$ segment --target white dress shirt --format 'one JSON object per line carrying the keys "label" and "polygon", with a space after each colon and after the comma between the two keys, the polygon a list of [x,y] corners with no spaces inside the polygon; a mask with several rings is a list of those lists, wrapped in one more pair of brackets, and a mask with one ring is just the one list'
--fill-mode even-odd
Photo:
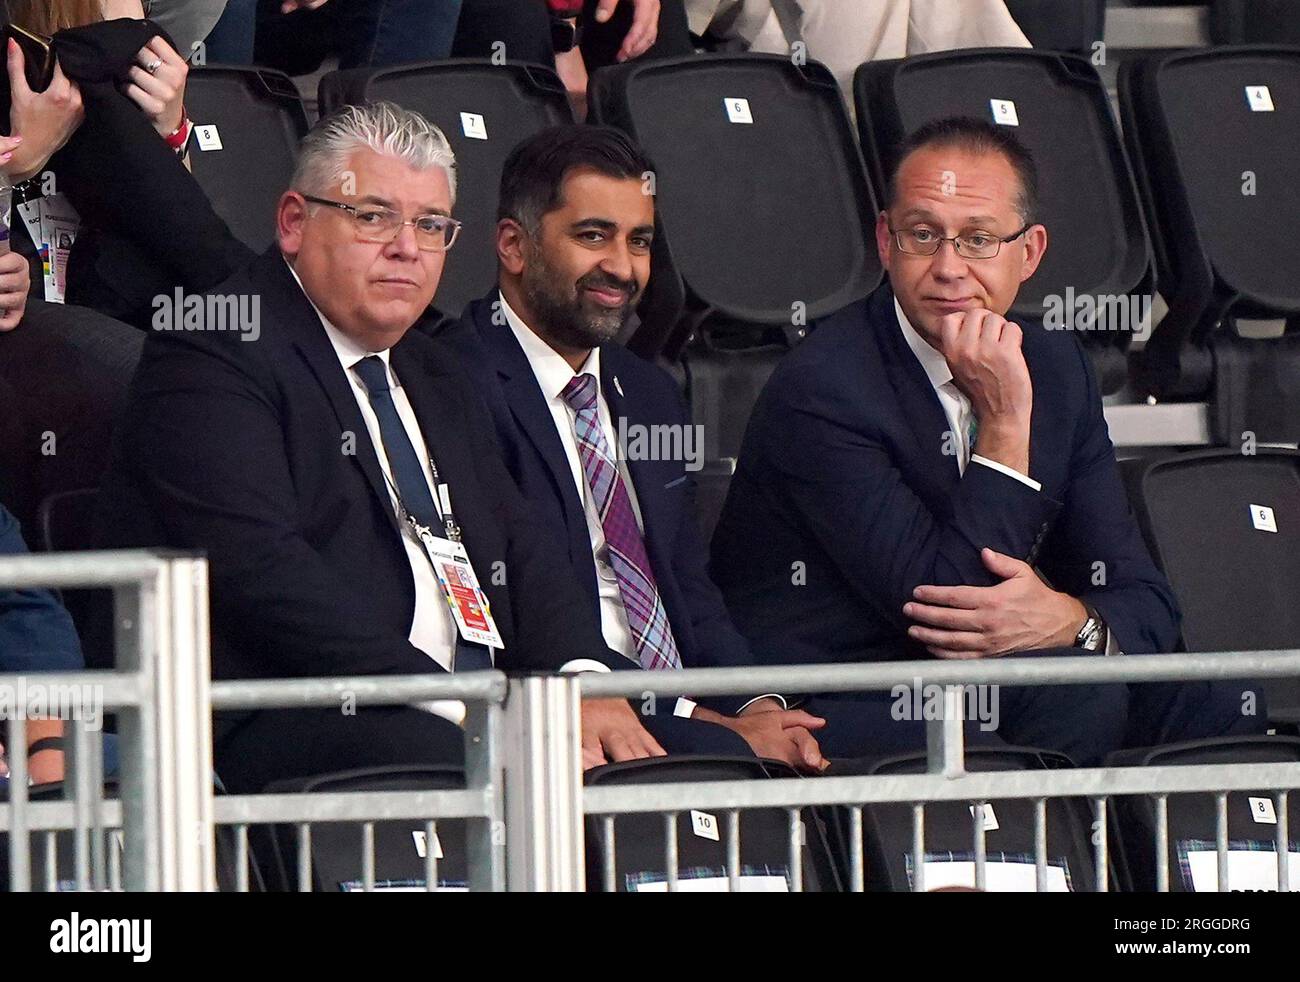
{"label": "white dress shirt", "polygon": [[[608,646],[639,665],[639,659],[615,572],[609,561],[604,531],[583,467],[575,433],[576,413],[560,395],[575,375],[590,374],[597,380],[597,408],[599,421],[607,446],[617,459],[613,461],[627,491],[639,529],[644,533],[644,524],[634,486],[625,462],[620,455],[615,426],[600,381],[600,349],[594,347],[578,371],[527,326],[501,294],[501,307],[507,322],[524,352],[545,398],[567,458],[576,489],[582,502],[596,569],[602,634]],[[563,671],[608,671],[606,666],[594,660],[578,659],[565,664]],[[675,706],[674,715],[691,716],[696,706],[693,701],[681,697]],[[773,698],[784,704],[785,700],[775,693],[751,699],[742,709],[761,698]]]}
{"label": "white dress shirt", "polygon": [[926,341],[913,327],[895,297],[894,304],[898,321],[904,338],[920,363],[934,389],[946,416],[955,445],[959,473],[964,474],[968,461],[989,467],[1026,485],[1036,491],[1041,492],[1041,483],[1005,465],[973,453],[973,447],[968,445],[973,414],[969,399],[957,388],[950,368],[943,355]]}
{"label": "white dress shirt", "polygon": [[[576,373],[568,362],[522,322],[503,296],[501,300],[502,310],[526,356],[544,396],[566,455],[576,490],[582,502],[596,569],[602,633],[607,646],[639,665],[639,658],[614,569],[610,564],[603,526],[586,478],[575,433],[576,413],[560,395],[575,375],[590,374],[597,380],[597,407],[599,422],[607,447],[618,458],[617,438],[607,401],[600,386],[600,349],[595,347]],[[639,528],[644,528],[634,488],[624,460],[612,460],[627,491]]]}
{"label": "white dress shirt", "polygon": [[[435,505],[438,500],[429,463],[429,454],[413,410],[390,363],[390,351],[371,352],[333,326],[309,297],[349,382],[384,476],[391,504],[402,528],[402,539],[415,586],[415,605],[409,633],[409,641],[445,669],[451,670],[457,632],[428,555],[410,527],[400,519],[400,510],[389,462],[384,452],[379,423],[371,403],[368,391],[353,367],[364,358],[374,355],[382,360],[387,371],[394,406],[419,459]],[[421,704],[424,709],[458,724],[462,723],[465,713],[464,703],[454,700],[440,700]],[[301,288],[301,281],[290,265],[295,279]]]}

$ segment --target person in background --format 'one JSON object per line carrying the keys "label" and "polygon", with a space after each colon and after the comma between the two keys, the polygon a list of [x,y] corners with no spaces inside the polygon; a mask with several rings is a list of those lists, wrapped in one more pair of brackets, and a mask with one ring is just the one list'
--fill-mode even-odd
{"label": "person in background", "polygon": [[229,0],[225,11],[204,43],[209,63],[266,65],[296,76],[316,71],[327,56],[337,55],[340,68],[380,67],[442,59],[449,56],[462,0],[266,0]]}
{"label": "person in background", "polygon": [[[31,259],[33,282],[45,300],[86,305],[125,321],[147,324],[153,298],[179,286],[194,293],[207,289],[252,257],[249,249],[233,237],[189,172],[185,161],[192,129],[183,105],[188,63],[143,16],[140,0],[113,0],[102,6],[93,0],[10,0],[11,21],[36,34],[53,35],[56,58],[52,80],[42,91],[33,91],[26,77],[23,51],[10,41],[0,105],[8,104],[11,143],[0,163],[5,180],[15,188],[14,248]],[[76,235],[63,269],[47,276],[39,257],[54,247],[52,215],[58,219],[60,234]],[[84,43],[71,47],[77,54],[68,65],[58,57],[64,32],[76,32]]]}
{"label": "person in background", "polygon": [[586,95],[589,71],[632,59],[686,56],[694,53],[682,0],[464,0],[453,53],[457,57],[487,58],[502,51],[508,60],[543,64],[555,68],[564,82],[578,119],[586,116]]}
{"label": "person in background", "polygon": [[[38,589],[16,590],[0,590],[0,674],[81,670],[84,665],[78,637],[70,616],[51,591]],[[58,719],[31,719],[27,721],[28,771],[32,783],[47,783],[62,780],[64,774],[63,721]],[[27,549],[17,522],[7,510],[0,506],[0,556],[23,555]],[[0,779],[7,776],[9,769],[4,748],[0,745]]]}
{"label": "person in background", "polygon": [[917,54],[971,47],[1030,47],[1030,43],[1001,0],[784,0],[685,0],[691,32],[721,49],[786,55],[800,42],[808,58],[824,63],[834,74],[849,107],[853,109],[852,77],[858,66],[867,61],[895,59]]}

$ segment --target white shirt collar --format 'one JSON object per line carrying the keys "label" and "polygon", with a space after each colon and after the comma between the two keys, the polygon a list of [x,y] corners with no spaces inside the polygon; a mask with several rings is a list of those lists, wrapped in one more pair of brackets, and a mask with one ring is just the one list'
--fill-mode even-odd
{"label": "white shirt collar", "polygon": [[390,349],[372,353],[352,338],[341,331],[328,320],[307,292],[293,266],[285,260],[294,279],[316,312],[340,362],[346,371],[363,359],[372,355],[378,356],[388,370],[390,385],[397,388],[397,382],[391,370],[390,357]]}
{"label": "white shirt collar", "polygon": [[569,382],[578,374],[592,374],[600,385],[600,347],[594,347],[581,367],[576,373],[567,361],[527,326],[509,304],[504,295],[500,294],[501,308],[509,325],[522,348],[544,394],[548,400],[558,399]]}
{"label": "white shirt collar", "polygon": [[895,296],[894,305],[899,325],[905,340],[917,358],[934,388],[938,389],[953,379],[952,373],[943,355],[923,338],[911,324]]}

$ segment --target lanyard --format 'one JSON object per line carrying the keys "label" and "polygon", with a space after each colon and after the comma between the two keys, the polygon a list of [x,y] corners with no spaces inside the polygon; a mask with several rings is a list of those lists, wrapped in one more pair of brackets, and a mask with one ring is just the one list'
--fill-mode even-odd
{"label": "lanyard", "polygon": [[[435,506],[440,510],[447,539],[457,543],[462,541],[462,533],[452,513],[448,485],[440,481],[438,468],[430,455],[427,459],[434,487]],[[381,471],[397,502],[400,522],[407,524],[414,532],[418,539],[427,534],[432,534],[430,529],[420,524],[406,507],[400,491],[386,470],[381,467]]]}

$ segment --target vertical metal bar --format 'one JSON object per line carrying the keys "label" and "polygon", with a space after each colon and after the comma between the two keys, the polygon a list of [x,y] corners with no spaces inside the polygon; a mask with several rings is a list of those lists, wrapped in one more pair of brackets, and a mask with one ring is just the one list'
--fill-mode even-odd
{"label": "vertical metal bar", "polygon": [[1108,800],[1104,795],[1092,799],[1096,818],[1093,827],[1095,864],[1094,873],[1098,892],[1109,892],[1108,816],[1107,809]]}
{"label": "vertical metal bar", "polygon": [[983,812],[984,802],[977,802],[971,809],[973,829],[974,859],[975,873],[975,889],[981,891],[986,890],[986,850],[985,825]]}
{"label": "vertical metal bar", "polygon": [[582,891],[585,887],[583,832],[580,703],[580,676],[529,676],[510,679],[504,719],[505,742],[510,749],[502,755],[505,771],[507,885],[511,891]]}
{"label": "vertical metal bar", "polygon": [[125,885],[128,891],[159,892],[163,885],[158,837],[158,828],[161,821],[157,770],[158,714],[157,683],[152,666],[158,656],[158,578],[141,584],[114,588],[114,619],[116,663],[120,670],[135,674],[143,698],[139,704],[119,710],[120,792],[122,803],[125,854],[123,858]]}
{"label": "vertical metal bar", "polygon": [[610,894],[617,891],[615,828],[615,816],[607,815],[602,817],[603,841],[603,889]]}
{"label": "vertical metal bar", "polygon": [[439,885],[438,876],[438,849],[434,847],[438,840],[435,820],[428,820],[425,824],[426,849],[425,856],[425,879],[427,891],[436,891]]}
{"label": "vertical metal bar", "polygon": [[30,839],[28,815],[28,763],[27,750],[28,742],[25,716],[19,711],[9,723],[10,811],[9,854],[10,886],[11,892],[27,892],[31,891]]}
{"label": "vertical metal bar", "polygon": [[89,733],[81,720],[68,720],[67,726],[71,728],[73,753],[69,762],[74,792],[74,814],[75,826],[74,837],[75,881],[77,891],[92,890],[90,845],[92,818],[91,796],[94,790],[90,787],[91,770]]}
{"label": "vertical metal bar", "polygon": [[1167,796],[1158,793],[1155,797],[1156,815],[1156,860],[1157,892],[1169,892],[1168,829],[1168,819]]}
{"label": "vertical metal bar", "polygon": [[103,733],[86,730],[88,782],[90,791],[91,867],[91,878],[92,888],[97,891],[105,889],[107,875],[105,850],[107,831],[103,825]]}
{"label": "vertical metal bar", "polygon": [[158,837],[164,862],[164,890],[211,891],[215,889],[215,840],[212,764],[207,565],[204,559],[181,557],[167,560],[161,580],[159,619],[162,657],[156,657],[153,665],[159,709],[158,775],[162,824]]}
{"label": "vertical metal bar", "polygon": [[740,812],[734,809],[727,812],[727,864],[728,886],[729,892],[738,892],[739,888],[741,857],[740,828]]}
{"label": "vertical metal bar", "polygon": [[1217,865],[1216,892],[1228,892],[1230,888],[1230,880],[1228,860],[1227,794],[1226,792],[1216,792],[1216,851]]}
{"label": "vertical metal bar", "polygon": [[123,833],[121,829],[113,829],[108,831],[108,887],[111,892],[122,892],[122,871],[120,839]]}
{"label": "vertical metal bar", "polygon": [[[960,777],[964,771],[964,746],[962,685],[948,685],[944,687],[943,704],[943,714],[940,720],[926,720],[928,772],[951,778]],[[921,684],[918,678],[914,684]]]}
{"label": "vertical metal bar", "polygon": [[[468,883],[471,891],[500,892],[506,890],[506,822],[502,750],[503,730],[502,706],[497,701],[467,703],[464,723],[467,788],[484,792],[488,798],[488,810],[482,819],[472,819],[467,822]],[[433,852],[432,846],[433,838],[428,838],[429,852]]]}
{"label": "vertical metal bar", "polygon": [[[374,835],[374,822],[368,821],[362,824],[362,876],[364,892],[373,892],[375,876]],[[433,851],[433,841],[426,841],[426,851]]]}
{"label": "vertical metal bar", "polygon": [[57,866],[58,858],[57,831],[48,831],[44,833],[45,869],[45,890],[49,892],[56,892],[58,888],[58,871]]}
{"label": "vertical metal bar", "polygon": [[312,887],[311,878],[311,858],[310,854],[311,836],[311,827],[309,823],[299,823],[298,828],[298,853],[297,857],[298,877],[298,892],[311,892]]}
{"label": "vertical metal bar", "polygon": [[863,806],[859,805],[850,806],[850,892],[864,892],[865,887],[863,835]]}
{"label": "vertical metal bar", "polygon": [[1034,801],[1035,876],[1036,884],[1036,892],[1047,892],[1047,842],[1046,819],[1046,799],[1040,798]]}
{"label": "vertical metal bar", "polygon": [[914,874],[913,879],[913,892],[925,892],[925,822],[924,803],[913,803],[913,842],[912,847]]}
{"label": "vertical metal bar", "polygon": [[1281,790],[1275,793],[1275,804],[1277,823],[1275,830],[1275,847],[1278,857],[1278,892],[1288,892],[1290,888],[1290,879],[1289,818],[1287,810],[1288,791]]}
{"label": "vertical metal bar", "polygon": [[788,812],[789,820],[789,863],[792,892],[803,892],[802,852],[804,828],[801,818],[801,811],[797,808],[789,808]]}
{"label": "vertical metal bar", "polygon": [[249,882],[248,869],[249,859],[248,828],[247,824],[241,823],[234,826],[235,840],[236,892],[247,893],[249,889]]}
{"label": "vertical metal bar", "polygon": [[665,867],[667,888],[668,892],[675,892],[678,887],[678,850],[677,821],[678,813],[672,812],[663,814],[665,838]]}

